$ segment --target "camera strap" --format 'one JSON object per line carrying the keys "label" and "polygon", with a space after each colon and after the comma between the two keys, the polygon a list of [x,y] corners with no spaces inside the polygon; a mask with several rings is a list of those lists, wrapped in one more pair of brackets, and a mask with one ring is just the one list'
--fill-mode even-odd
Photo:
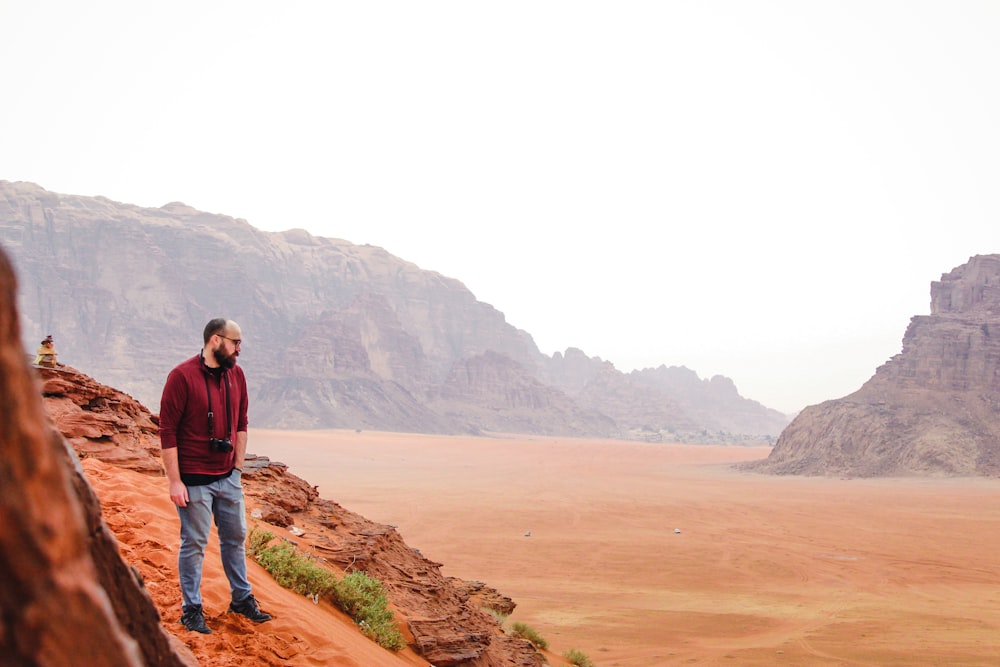
{"label": "camera strap", "polygon": [[[204,376],[208,409],[208,426],[209,438],[215,438],[214,415],[212,408],[212,403],[209,379],[210,372],[205,372]],[[232,438],[231,423],[231,415],[228,377],[225,377],[226,373],[221,370],[219,375],[220,381],[225,378],[225,401],[224,405],[226,416],[227,431],[224,438]],[[220,398],[223,396],[220,390]]]}

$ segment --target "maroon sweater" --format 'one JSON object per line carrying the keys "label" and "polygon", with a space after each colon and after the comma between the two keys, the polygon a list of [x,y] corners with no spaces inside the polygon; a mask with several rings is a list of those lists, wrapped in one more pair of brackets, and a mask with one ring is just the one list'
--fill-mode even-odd
{"label": "maroon sweater", "polygon": [[[163,389],[160,406],[159,431],[162,449],[177,448],[181,475],[222,475],[231,471],[235,463],[235,450],[225,453],[209,451],[209,438],[229,438],[235,446],[237,432],[246,432],[248,403],[246,379],[242,369],[237,365],[216,376],[203,362],[200,354],[178,365],[169,374]],[[214,433],[208,434],[209,395],[214,415]],[[226,406],[229,410],[230,433],[226,433],[227,421]],[[208,382],[208,394],[206,394],[206,378]]]}

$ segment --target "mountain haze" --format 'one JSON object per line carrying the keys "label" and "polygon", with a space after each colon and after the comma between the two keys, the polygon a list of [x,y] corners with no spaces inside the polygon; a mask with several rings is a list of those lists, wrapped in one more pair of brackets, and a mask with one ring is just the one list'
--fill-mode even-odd
{"label": "mountain haze", "polygon": [[11,256],[20,277],[19,304],[23,330],[38,338],[53,334],[61,361],[90,369],[101,381],[121,388],[157,411],[163,381],[174,364],[199,352],[201,330],[210,317],[225,316],[240,322],[247,339],[239,361],[251,378],[251,422],[263,428],[349,428],[438,433],[509,432],[686,440],[743,440],[776,436],[788,421],[784,415],[740,396],[729,378],[698,379],[693,370],[663,367],[623,374],[610,363],[573,349],[549,357],[539,351],[530,334],[509,324],[501,312],[477,299],[460,281],[420,268],[377,247],[313,236],[300,228],[274,234],[257,230],[244,220],[198,211],[179,202],[148,209],[103,198],[56,194],[30,183],[0,181],[0,242]]}

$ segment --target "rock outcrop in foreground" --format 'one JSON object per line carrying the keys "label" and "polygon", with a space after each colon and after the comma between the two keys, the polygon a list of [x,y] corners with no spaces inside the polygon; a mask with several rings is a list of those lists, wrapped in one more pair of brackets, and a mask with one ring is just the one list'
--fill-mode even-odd
{"label": "rock outcrop in foreground", "polygon": [[769,458],[746,468],[776,474],[837,475],[866,477],[911,475],[1000,476],[1000,255],[976,256],[931,284],[931,315],[913,317],[904,337],[902,351],[876,370],[875,375],[853,394],[804,409],[782,433]]}

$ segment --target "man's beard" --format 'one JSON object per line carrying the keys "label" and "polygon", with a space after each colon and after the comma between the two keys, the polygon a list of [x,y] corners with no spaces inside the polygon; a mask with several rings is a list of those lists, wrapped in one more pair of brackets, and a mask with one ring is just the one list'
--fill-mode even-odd
{"label": "man's beard", "polygon": [[213,350],[213,355],[216,361],[222,368],[229,369],[233,368],[236,365],[238,354],[239,353],[227,354],[220,348]]}

